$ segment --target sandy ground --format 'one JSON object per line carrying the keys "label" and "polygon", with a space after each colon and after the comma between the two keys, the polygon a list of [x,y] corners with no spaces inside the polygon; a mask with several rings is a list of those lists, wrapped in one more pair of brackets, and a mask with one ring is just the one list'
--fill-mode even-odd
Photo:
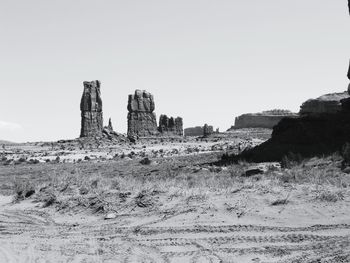
{"label": "sandy ground", "polygon": [[[246,183],[215,188],[203,186],[196,188],[180,189],[168,188],[160,192],[154,191],[153,200],[155,206],[118,206],[116,211],[100,213],[92,213],[89,209],[79,206],[61,211],[54,206],[44,207],[42,203],[30,198],[14,203],[10,188],[10,178],[17,175],[20,179],[29,178],[39,184],[46,174],[55,171],[56,175],[78,167],[85,176],[88,171],[95,172],[100,171],[102,176],[117,174],[124,177],[142,171],[147,175],[158,171],[164,163],[176,153],[168,156],[158,156],[160,164],[144,166],[138,164],[143,155],[139,155],[135,158],[97,162],[74,164],[41,164],[33,165],[23,164],[2,166],[0,172],[0,262],[154,262],[281,262],[350,262],[350,191],[344,188],[344,198],[335,202],[316,201],[314,194],[319,190],[310,184],[274,184],[262,177],[257,177],[259,184],[255,184],[253,179]],[[218,151],[212,145],[221,142],[197,142],[176,143],[169,145],[165,153],[173,152],[174,147],[207,147],[204,152],[186,153],[180,150],[177,154],[183,158],[195,154],[197,159],[190,160],[192,168],[185,165],[186,173],[190,171],[195,175],[208,176],[208,180],[202,182],[215,184],[210,179],[214,172],[202,167],[199,173],[195,161],[205,163],[209,157],[205,153]],[[161,144],[148,146],[126,146],[142,151],[153,152],[165,147]],[[288,198],[288,204],[272,205],[273,201],[283,198]],[[37,151],[31,145],[30,149],[17,149],[31,154],[35,151],[40,154],[41,145]],[[7,155],[12,158],[15,150]],[[112,218],[106,220],[106,215]],[[222,170],[223,174],[229,172]]]}
{"label": "sandy ground", "polygon": [[83,210],[70,211],[69,213],[59,213],[53,208],[41,208],[41,204],[28,200],[13,205],[11,197],[0,196],[0,262],[350,262],[350,200],[333,203],[316,203],[311,200],[305,200],[305,196],[298,198],[302,193],[296,189],[292,202],[284,206],[270,206],[271,199],[252,193],[248,189],[233,193],[207,193],[207,198],[203,199],[195,196],[189,200],[177,202],[170,199],[162,200],[163,206],[169,206],[167,213],[138,208],[132,211],[118,214],[114,219],[106,220],[100,215],[94,215]]}

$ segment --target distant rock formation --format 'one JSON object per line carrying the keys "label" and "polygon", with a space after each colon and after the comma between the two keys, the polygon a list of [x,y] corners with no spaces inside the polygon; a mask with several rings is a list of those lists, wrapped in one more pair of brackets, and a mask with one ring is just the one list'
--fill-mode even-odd
{"label": "distant rock formation", "polygon": [[173,136],[171,135],[179,136],[183,136],[183,119],[180,117],[175,118],[171,117],[170,118],[166,115],[161,115],[159,119],[159,125],[158,130],[161,134],[165,135],[168,135]]}
{"label": "distant rock formation", "polygon": [[294,117],[299,116],[295,113],[293,113],[287,110],[273,110],[269,111],[264,111],[260,113],[249,113],[241,115],[235,118],[235,125],[228,130],[246,128],[267,128],[271,129],[280,121],[284,118],[288,116],[289,117]]}
{"label": "distant rock formation", "polygon": [[214,130],[213,132],[213,126],[208,126],[210,125],[206,124],[203,126],[203,136],[206,137],[211,136],[209,135],[213,134]]}
{"label": "distant rock formation", "polygon": [[190,127],[185,129],[184,132],[185,136],[203,136],[203,127],[199,126],[195,126],[197,127]]}
{"label": "distant rock formation", "polygon": [[349,96],[348,92],[343,92],[341,93],[337,93],[327,94],[322,96],[315,99],[310,99],[303,103],[300,108],[300,115],[312,115],[324,113],[336,113],[341,111],[342,109],[342,105],[341,100],[348,98]]}
{"label": "distant rock formation", "polygon": [[102,137],[103,123],[102,102],[100,90],[101,83],[97,80],[89,82],[87,81],[83,81],[84,89],[83,94],[81,100],[80,106],[81,112],[81,130],[80,137]]}
{"label": "distant rock formation", "polygon": [[185,136],[207,136],[213,133],[213,126],[211,126],[206,124],[203,126],[199,126],[187,128],[184,131]]}
{"label": "distant rock formation", "polygon": [[157,125],[156,116],[154,112],[155,106],[154,99],[152,94],[146,91],[136,90],[133,95],[129,95],[127,108],[129,112],[128,115],[128,131],[127,133],[129,138],[141,137],[145,137],[152,136],[157,134]]}

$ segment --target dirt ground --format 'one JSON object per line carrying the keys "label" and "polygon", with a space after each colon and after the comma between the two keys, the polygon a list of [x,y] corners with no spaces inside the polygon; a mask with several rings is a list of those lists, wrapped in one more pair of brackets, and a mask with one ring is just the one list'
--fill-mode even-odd
{"label": "dirt ground", "polygon": [[[350,262],[350,176],[340,170],[338,157],[333,157],[310,160],[290,169],[273,169],[265,173],[247,177],[240,176],[252,164],[241,164],[229,167],[213,167],[207,164],[220,158],[220,153],[217,149],[177,155],[170,147],[163,156],[152,157],[149,164],[140,164],[141,157],[87,160],[76,163],[43,163],[31,164],[26,162],[0,166],[0,262],[195,262]],[[27,198],[18,198],[18,182],[31,182],[30,189],[35,189],[35,193]],[[50,203],[44,197],[48,192],[56,197]],[[167,152],[174,153],[167,157]]]}

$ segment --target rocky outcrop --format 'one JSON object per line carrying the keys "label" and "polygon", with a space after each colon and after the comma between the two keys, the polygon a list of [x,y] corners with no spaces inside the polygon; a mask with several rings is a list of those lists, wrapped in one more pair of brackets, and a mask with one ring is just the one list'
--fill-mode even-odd
{"label": "rocky outcrop", "polygon": [[98,137],[102,136],[103,124],[102,102],[100,90],[101,83],[97,80],[89,82],[87,81],[83,81],[84,89],[83,94],[81,100],[80,106],[81,112],[81,130],[80,137]]}
{"label": "rocky outcrop", "polygon": [[178,136],[183,136],[183,119],[180,117],[175,118],[171,117],[170,118],[166,115],[161,115],[159,121],[159,125],[158,130],[162,135],[166,135],[173,136],[173,135]]}
{"label": "rocky outcrop", "polygon": [[323,107],[319,106],[318,111],[309,112],[305,112],[296,118],[285,117],[274,127],[271,138],[265,142],[252,149],[247,150],[238,155],[224,156],[221,163],[228,163],[243,160],[254,162],[258,162],[281,161],[284,156],[291,156],[310,157],[320,155],[330,154],[337,151],[340,151],[346,142],[350,142],[350,99],[346,92],[342,93],[328,94],[320,97],[320,101],[332,101],[333,105],[338,105],[335,107]]}
{"label": "rocky outcrop", "polygon": [[153,95],[146,91],[136,90],[133,95],[129,95],[127,108],[129,112],[128,113],[128,138],[141,137],[145,137],[152,136],[157,134],[157,125],[156,116],[154,112],[155,106]]}
{"label": "rocky outcrop", "polygon": [[341,111],[342,107],[342,106],[341,100],[348,98],[349,96],[348,92],[341,92],[343,93],[338,93],[326,94],[322,96],[315,99],[310,99],[303,103],[300,108],[300,115],[315,115],[325,113],[336,113]]}
{"label": "rocky outcrop", "polygon": [[239,155],[227,157],[223,158],[224,163],[242,160],[258,162],[281,161],[283,157],[291,153],[299,155],[303,157],[310,157],[318,155],[330,154],[341,149],[346,142],[350,141],[350,112],[346,111],[342,111],[337,113],[324,113],[313,116],[304,116],[297,118],[284,118],[273,128],[272,137],[267,141],[252,149],[245,151]]}
{"label": "rocky outcrop", "polygon": [[266,111],[259,113],[249,113],[241,115],[235,118],[235,125],[228,130],[234,129],[249,128],[267,128],[271,129],[280,121],[284,118],[287,117],[294,117],[299,116],[296,114],[286,110],[274,110],[270,111]]}

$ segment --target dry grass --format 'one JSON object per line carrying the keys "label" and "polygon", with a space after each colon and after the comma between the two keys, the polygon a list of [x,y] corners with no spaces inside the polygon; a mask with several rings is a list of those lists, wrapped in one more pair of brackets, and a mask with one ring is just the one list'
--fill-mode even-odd
{"label": "dry grass", "polygon": [[122,211],[128,212],[138,209],[159,210],[163,204],[175,198],[178,202],[189,204],[194,200],[205,201],[212,195],[231,196],[241,192],[263,195],[270,195],[274,196],[270,204],[275,205],[288,204],[290,199],[289,193],[294,189],[304,189],[305,195],[312,195],[315,201],[324,202],[336,202],[344,199],[350,188],[350,176],[342,172],[340,168],[341,158],[336,156],[324,158],[315,158],[282,170],[271,169],[262,175],[257,175],[247,178],[242,176],[249,163],[242,163],[222,169],[208,167],[192,166],[183,160],[171,159],[151,165],[141,165],[138,160],[115,162],[108,162],[100,164],[90,162],[80,166],[71,166],[59,165],[44,175],[30,180],[22,176],[22,180],[17,179],[12,188],[17,200],[23,200],[27,193],[32,193],[36,201],[43,202],[44,206],[55,206],[59,210],[87,208],[95,212]]}

